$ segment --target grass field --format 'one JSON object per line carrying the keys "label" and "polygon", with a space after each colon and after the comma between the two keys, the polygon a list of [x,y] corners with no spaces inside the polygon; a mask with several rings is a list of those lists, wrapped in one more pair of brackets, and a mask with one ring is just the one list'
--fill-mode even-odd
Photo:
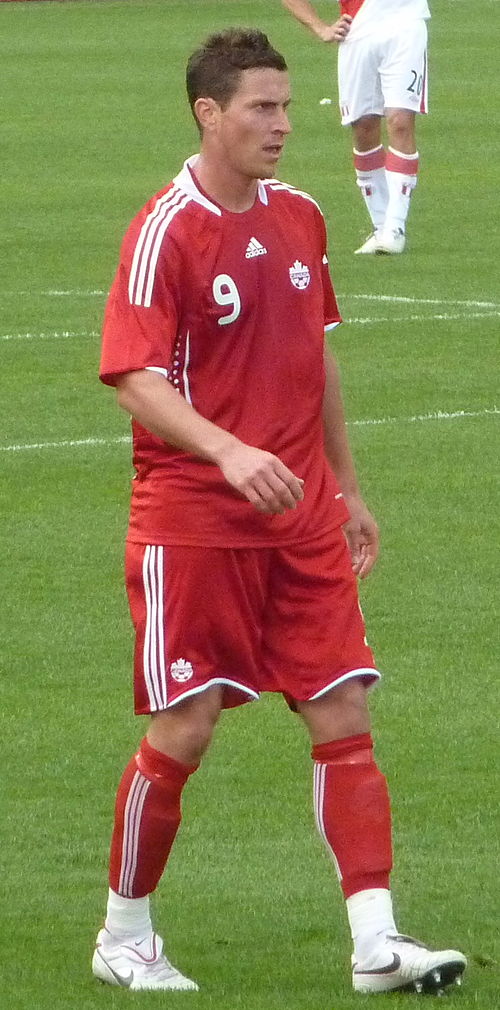
{"label": "grass field", "polygon": [[[431,116],[418,125],[423,169],[411,213],[408,254],[398,258],[354,258],[352,253],[369,229],[352,177],[349,134],[338,125],[333,51],[315,42],[273,2],[135,0],[76,3],[0,4],[3,81],[1,323],[2,670],[3,810],[0,822],[2,901],[1,1004],[8,1010],[87,1010],[185,1004],[216,1010],[348,1010],[368,1003],[350,992],[348,935],[337,885],[312,823],[310,762],[306,737],[281,700],[273,697],[224,716],[206,764],[187,789],[185,823],[155,902],[158,928],[168,939],[168,954],[203,986],[199,996],[138,995],[97,986],[88,972],[92,947],[104,909],[108,840],[117,778],[145,727],[131,715],[131,633],[121,575],[130,472],[127,420],[97,381],[100,321],[123,230],[141,204],[173,175],[198,143],[182,89],[187,54],[212,29],[232,24],[258,24],[288,58],[294,84],[293,132],[279,175],[318,197],[329,223],[332,271],[346,323],[334,337],[342,369],[350,431],[367,499],[381,522],[383,548],[378,568],[362,589],[363,605],[384,681],[372,698],[378,757],[392,784],[397,861],[393,888],[402,928],[436,945],[457,945],[471,957],[465,987],[447,997],[447,1006],[491,1010],[499,1004],[498,885],[498,684],[493,659],[498,624],[493,603],[498,561],[495,345],[500,317],[498,179],[500,137],[494,115],[500,36],[498,0],[435,0],[431,34]],[[380,1008],[413,1006],[415,997],[379,997]]]}

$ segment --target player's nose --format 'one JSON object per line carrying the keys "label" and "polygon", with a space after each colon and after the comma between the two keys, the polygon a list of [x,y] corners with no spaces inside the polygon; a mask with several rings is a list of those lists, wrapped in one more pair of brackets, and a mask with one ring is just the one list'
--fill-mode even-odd
{"label": "player's nose", "polygon": [[279,113],[275,129],[282,134],[285,135],[289,134],[291,132],[292,128],[288,114],[285,109],[281,109]]}

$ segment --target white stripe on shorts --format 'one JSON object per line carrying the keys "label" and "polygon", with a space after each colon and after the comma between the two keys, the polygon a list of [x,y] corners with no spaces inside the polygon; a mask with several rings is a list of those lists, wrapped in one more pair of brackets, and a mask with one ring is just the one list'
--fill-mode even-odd
{"label": "white stripe on shorts", "polygon": [[151,711],[164,710],[167,705],[167,686],[164,651],[163,600],[164,592],[164,577],[163,573],[164,557],[164,546],[146,545],[143,561],[143,580],[146,608],[146,624],[143,651],[143,672]]}
{"label": "white stripe on shorts", "polygon": [[339,881],[342,881],[342,876],[337,858],[328,840],[324,825],[324,797],[326,776],[328,765],[322,764],[314,762],[314,809],[317,828],[319,833],[334,864]]}
{"label": "white stripe on shorts", "polygon": [[125,806],[121,866],[119,885],[119,893],[126,897],[133,897],[133,888],[138,856],[139,837],[143,807],[151,782],[147,779],[137,770],[132,782]]}

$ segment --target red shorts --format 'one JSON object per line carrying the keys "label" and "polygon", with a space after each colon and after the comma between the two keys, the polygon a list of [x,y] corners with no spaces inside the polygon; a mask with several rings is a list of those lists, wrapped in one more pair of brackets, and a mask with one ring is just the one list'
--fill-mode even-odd
{"label": "red shorts", "polygon": [[126,544],[126,581],[131,613],[136,633],[135,656],[135,712],[141,714],[162,710],[215,684],[224,685],[224,707],[231,707],[259,697],[260,691],[281,692],[291,701],[316,699],[339,683],[353,677],[363,677],[368,685],[380,677],[374,666],[373,656],[366,642],[364,624],[358,601],[357,586],[344,536],[340,528],[310,543],[277,548],[236,549]]}

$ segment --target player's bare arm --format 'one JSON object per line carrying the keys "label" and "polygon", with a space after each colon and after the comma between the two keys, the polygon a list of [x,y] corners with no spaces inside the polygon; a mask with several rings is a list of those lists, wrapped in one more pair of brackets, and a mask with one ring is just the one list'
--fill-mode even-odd
{"label": "player's bare arm", "polygon": [[123,374],[117,381],[118,404],[148,430],[170,444],[217,465],[230,485],[242,495],[260,512],[272,515],[294,508],[303,498],[303,482],[284,465],[279,458],[268,452],[246,444],[199,414],[170,384],[161,374],[146,369]]}
{"label": "player's bare arm", "polygon": [[342,15],[338,20],[331,24],[322,20],[317,13],[309,0],[282,0],[283,6],[291,12],[293,16],[305,26],[322,41],[327,42],[335,42],[340,43],[345,40],[350,29],[352,18],[348,15]]}
{"label": "player's bare arm", "polygon": [[351,516],[350,520],[343,526],[351,553],[353,570],[360,578],[366,577],[373,568],[378,554],[379,540],[377,524],[362,499],[357,480],[355,468],[348,440],[343,409],[339,375],[336,363],[327,345],[325,343],[325,369],[326,377],[323,407],[323,418],[326,455],[338,481]]}

